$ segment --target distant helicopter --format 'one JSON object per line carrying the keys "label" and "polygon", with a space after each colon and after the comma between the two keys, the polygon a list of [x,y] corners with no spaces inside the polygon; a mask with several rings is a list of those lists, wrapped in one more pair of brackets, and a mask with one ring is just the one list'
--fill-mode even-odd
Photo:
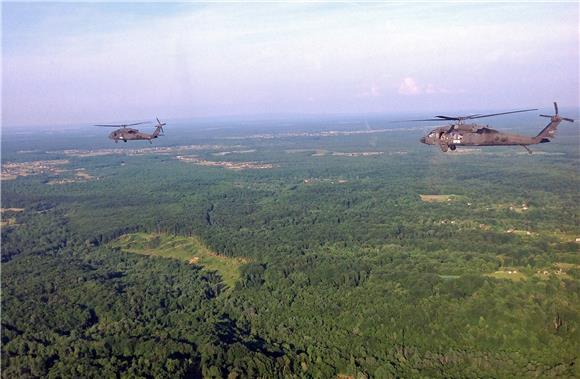
{"label": "distant helicopter", "polygon": [[450,150],[455,151],[457,146],[501,146],[518,145],[524,147],[531,155],[532,151],[527,147],[530,145],[549,142],[555,135],[556,129],[562,120],[574,122],[573,119],[559,116],[557,103],[554,101],[555,115],[539,115],[551,119],[549,124],[535,137],[500,132],[489,127],[476,124],[465,124],[466,120],[516,113],[533,111],[538,109],[530,109],[491,114],[478,114],[466,116],[453,117],[447,116],[436,116],[432,119],[410,120],[408,121],[437,121],[448,120],[453,122],[449,125],[443,126],[436,128],[420,139],[420,142],[430,145],[438,145],[443,152]]}
{"label": "distant helicopter", "polygon": [[120,128],[109,134],[109,138],[113,140],[117,143],[120,141],[126,142],[129,140],[148,140],[150,144],[152,139],[158,138],[158,136],[162,135],[161,132],[164,132],[163,127],[167,123],[161,123],[156,117],[157,123],[155,131],[151,134],[145,133],[133,128],[129,128],[129,126],[132,126],[149,123],[150,122],[143,122],[128,124],[98,124],[94,126],[109,127],[115,127]]}

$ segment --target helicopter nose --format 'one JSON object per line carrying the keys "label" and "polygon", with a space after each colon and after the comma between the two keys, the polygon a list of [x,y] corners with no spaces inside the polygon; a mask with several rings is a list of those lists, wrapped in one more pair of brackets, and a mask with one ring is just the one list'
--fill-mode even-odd
{"label": "helicopter nose", "polygon": [[420,140],[420,142],[425,144],[426,142],[426,137],[422,137]]}

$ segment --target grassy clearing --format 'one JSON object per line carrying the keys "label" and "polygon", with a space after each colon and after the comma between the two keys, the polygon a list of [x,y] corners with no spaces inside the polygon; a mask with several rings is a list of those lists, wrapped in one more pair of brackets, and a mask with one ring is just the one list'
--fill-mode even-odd
{"label": "grassy clearing", "polygon": [[457,200],[459,196],[451,194],[447,195],[430,195],[420,194],[420,197],[423,202],[445,202]]}
{"label": "grassy clearing", "polygon": [[460,278],[460,275],[440,275],[442,274],[438,275],[441,279],[446,280],[452,280]]}
{"label": "grassy clearing", "polygon": [[514,281],[519,281],[528,279],[526,275],[520,271],[516,269],[506,269],[499,271],[495,271],[494,273],[486,274],[488,276],[493,277],[499,279],[506,279]]}
{"label": "grassy clearing", "polygon": [[24,210],[24,208],[0,208],[0,213],[7,212],[17,212],[15,213],[23,212]]}
{"label": "grassy clearing", "polygon": [[205,270],[217,271],[223,279],[224,283],[232,289],[240,277],[240,266],[248,262],[246,258],[232,258],[223,256],[211,251],[198,237],[185,237],[160,234],[138,233],[133,233],[122,236],[111,243],[111,246],[119,248],[124,251],[137,254],[156,256],[181,260],[190,264],[194,264],[202,266]]}
{"label": "grassy clearing", "polygon": [[5,217],[7,216],[3,213],[19,213],[24,211],[24,208],[0,208],[0,216],[2,216],[0,222],[0,227],[12,226],[17,225],[16,222],[16,218],[14,217]]}
{"label": "grassy clearing", "polygon": [[85,180],[90,180],[94,178],[94,177],[87,173],[86,171],[82,170],[77,170],[75,174],[78,177]]}
{"label": "grassy clearing", "polygon": [[14,218],[5,218],[4,220],[3,218],[1,222],[0,220],[0,227],[10,226],[12,225],[16,225],[16,219]]}
{"label": "grassy clearing", "polygon": [[559,239],[563,242],[573,242],[580,243],[580,235],[570,233],[560,232],[553,232],[552,235]]}

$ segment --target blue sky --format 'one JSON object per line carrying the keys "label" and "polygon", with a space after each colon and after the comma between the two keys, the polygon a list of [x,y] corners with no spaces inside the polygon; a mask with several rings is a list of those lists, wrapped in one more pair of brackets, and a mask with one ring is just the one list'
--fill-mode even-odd
{"label": "blue sky", "polygon": [[5,126],[75,124],[152,118],[155,114],[165,118],[271,114],[400,112],[404,111],[435,112],[445,110],[481,110],[549,106],[554,99],[564,106],[579,106],[579,3],[376,3],[354,2],[332,3],[278,3],[2,3],[2,119]]}

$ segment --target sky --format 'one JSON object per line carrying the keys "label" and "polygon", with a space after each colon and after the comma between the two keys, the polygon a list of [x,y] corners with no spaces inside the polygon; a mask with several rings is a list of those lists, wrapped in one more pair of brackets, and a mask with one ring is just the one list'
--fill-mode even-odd
{"label": "sky", "polygon": [[579,4],[575,2],[518,3],[478,2],[429,2],[419,3],[346,1],[342,2],[286,2],[90,3],[2,2],[2,124],[6,127],[114,122],[160,118],[210,117],[255,115],[350,114],[418,112],[507,110],[515,108],[547,107],[556,99],[562,107],[579,107]]}

